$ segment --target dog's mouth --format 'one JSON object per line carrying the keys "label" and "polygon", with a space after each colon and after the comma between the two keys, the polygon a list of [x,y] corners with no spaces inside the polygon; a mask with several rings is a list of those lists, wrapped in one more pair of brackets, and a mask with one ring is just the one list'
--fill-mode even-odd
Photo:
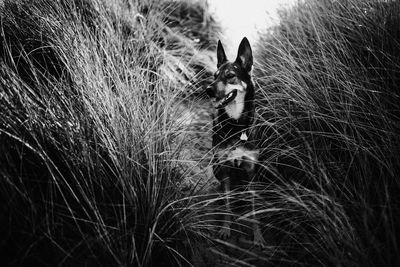
{"label": "dog's mouth", "polygon": [[216,100],[215,105],[216,108],[219,109],[223,108],[233,101],[237,95],[238,91],[239,90],[235,89],[233,90],[222,98],[223,99]]}

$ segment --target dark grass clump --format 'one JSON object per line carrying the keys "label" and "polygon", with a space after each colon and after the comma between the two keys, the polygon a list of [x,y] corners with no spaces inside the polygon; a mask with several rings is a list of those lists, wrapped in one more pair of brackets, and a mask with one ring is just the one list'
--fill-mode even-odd
{"label": "dark grass clump", "polygon": [[299,3],[290,10],[282,12],[280,25],[261,36],[257,49],[258,64],[256,71],[259,96],[258,114],[262,131],[264,176],[270,184],[265,188],[266,206],[273,206],[264,212],[267,231],[274,243],[274,249],[281,252],[268,258],[269,262],[293,263],[297,265],[392,266],[399,264],[400,205],[400,94],[400,2],[396,1],[310,0]]}
{"label": "dark grass clump", "polygon": [[199,44],[200,48],[214,51],[216,48],[215,40],[218,39],[221,29],[212,16],[211,17],[208,11],[208,1],[192,1],[185,1],[181,2],[175,1],[167,1],[163,2],[162,9],[166,16],[166,24],[174,30],[176,30],[183,34],[194,42]]}
{"label": "dark grass clump", "polygon": [[[171,147],[179,129],[173,104],[182,87],[197,71],[189,65],[197,49],[185,36],[171,30],[165,23],[167,14],[160,12],[160,1],[52,1],[48,0],[32,1],[5,1],[0,4],[0,184],[1,263],[6,266],[151,266],[163,261],[163,266],[184,264],[188,256],[183,240],[190,238],[193,232],[185,205],[177,185],[182,178],[177,171],[179,148]],[[159,40],[168,39],[178,37],[173,50]],[[182,69],[176,68],[178,61]]]}
{"label": "dark grass clump", "polygon": [[[213,59],[216,48],[216,40],[218,40],[222,30],[220,26],[210,14],[208,11],[209,6],[207,1],[203,0],[193,0],[179,1],[170,0],[163,1],[159,8],[161,13],[165,14],[165,22],[168,27],[165,31],[169,31],[163,41],[168,50],[176,51],[178,56],[180,52],[179,46],[184,36],[185,41],[192,44],[196,49],[200,49],[203,53],[199,53],[186,51],[186,53],[190,53],[194,55],[188,66],[194,70],[196,75],[191,74],[185,69],[179,66],[183,64],[178,63],[177,65],[185,76],[189,74],[191,85],[187,90],[188,95],[194,94],[196,96],[205,97],[204,92],[205,87],[211,82],[212,73],[215,63]],[[206,61],[207,65],[204,64]]]}

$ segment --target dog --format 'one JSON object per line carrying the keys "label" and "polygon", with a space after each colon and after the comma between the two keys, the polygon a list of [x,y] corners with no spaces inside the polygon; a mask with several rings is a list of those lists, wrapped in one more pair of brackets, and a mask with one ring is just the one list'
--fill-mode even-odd
{"label": "dog", "polygon": [[[253,122],[255,109],[254,103],[255,93],[255,89],[252,80],[252,75],[253,61],[252,50],[248,40],[245,36],[239,46],[237,57],[234,62],[228,62],[222,43],[218,40],[217,51],[217,70],[214,75],[214,80],[206,89],[206,93],[211,99],[216,110],[216,115],[213,120],[212,141],[212,145],[216,150],[213,160],[213,171],[214,175],[220,182],[225,193],[248,185],[255,175],[256,164],[258,160],[259,151],[249,138],[249,129]],[[254,244],[260,246],[265,244],[259,225],[253,217],[253,224]],[[222,238],[228,238],[231,233],[231,226],[230,216],[226,213],[223,225],[219,233]],[[231,213],[231,204],[227,195],[224,199],[227,213]],[[255,209],[254,200],[255,196],[254,191],[250,191],[253,193],[252,210],[254,215]]]}

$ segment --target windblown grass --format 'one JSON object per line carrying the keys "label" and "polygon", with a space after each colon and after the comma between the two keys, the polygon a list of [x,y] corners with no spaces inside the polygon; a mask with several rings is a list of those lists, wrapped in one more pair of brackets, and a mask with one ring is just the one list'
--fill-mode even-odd
{"label": "windblown grass", "polygon": [[[151,266],[177,266],[197,263],[195,257],[200,244],[209,255],[199,262],[213,264],[217,261],[235,266],[294,265],[389,266],[399,264],[399,154],[400,14],[399,1],[308,0],[283,13],[279,27],[262,35],[257,50],[258,125],[261,133],[262,161],[261,181],[256,195],[256,213],[262,222],[267,248],[256,249],[244,242],[231,242],[218,239],[213,231],[226,211],[217,209],[224,196],[184,196],[180,190],[179,156],[181,127],[174,104],[184,91],[199,88],[211,61],[207,53],[198,53],[200,49],[214,48],[217,27],[206,11],[205,3],[193,1],[118,1],[89,0],[81,1],[19,0],[1,2],[0,39],[0,209],[2,263],[6,265]],[[254,196],[249,192],[227,194],[233,202],[239,199],[244,207],[242,214],[232,216],[234,232],[247,232],[253,214],[250,207]]]}
{"label": "windblown grass", "polygon": [[[160,261],[165,266],[177,266],[188,261],[184,241],[191,233],[191,226],[185,223],[185,202],[178,188],[181,178],[177,171],[179,148],[171,147],[180,129],[176,122],[176,112],[173,103],[197,72],[193,66],[207,68],[208,61],[194,57],[202,46],[208,47],[208,36],[202,36],[195,41],[178,32],[179,26],[169,28],[170,12],[164,12],[169,3],[157,1],[108,1],[96,0],[74,1],[55,1],[49,0],[31,1],[3,1],[0,7],[1,18],[0,31],[0,188],[2,264],[24,266],[73,266],[156,266]],[[171,12],[181,4],[187,6],[185,2],[174,3]]]}
{"label": "windblown grass", "polygon": [[273,250],[281,252],[269,256],[268,262],[278,264],[329,266],[394,266],[399,264],[399,244],[400,142],[400,99],[399,95],[400,73],[400,1],[308,0],[297,4],[292,10],[282,12],[280,25],[270,31],[262,34],[257,48],[258,54],[254,57],[259,61],[256,70],[259,105],[258,113],[262,137],[264,177],[269,184],[264,191],[267,200],[264,206],[274,208],[263,213],[267,231],[274,243]]}

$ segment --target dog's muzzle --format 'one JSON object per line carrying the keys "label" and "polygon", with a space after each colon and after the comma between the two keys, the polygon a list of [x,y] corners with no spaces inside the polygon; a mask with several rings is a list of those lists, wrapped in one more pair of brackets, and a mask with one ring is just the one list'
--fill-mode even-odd
{"label": "dog's muzzle", "polygon": [[235,89],[233,90],[222,98],[218,99],[216,99],[215,103],[215,107],[218,109],[224,108],[226,106],[234,100],[237,95],[238,91],[239,90]]}

